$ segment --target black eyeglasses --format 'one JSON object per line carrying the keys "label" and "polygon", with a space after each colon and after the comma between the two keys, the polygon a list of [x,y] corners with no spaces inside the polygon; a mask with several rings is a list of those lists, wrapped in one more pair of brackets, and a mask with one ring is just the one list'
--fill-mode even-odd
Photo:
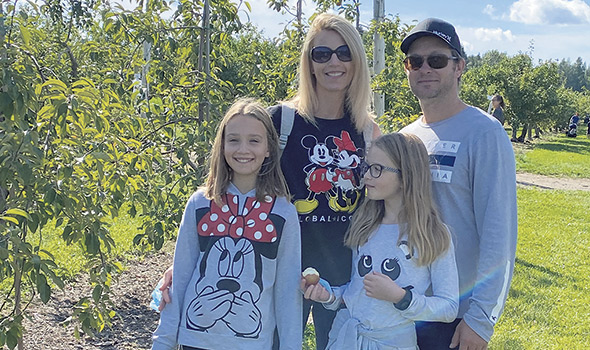
{"label": "black eyeglasses", "polygon": [[414,55],[406,57],[403,62],[406,69],[409,70],[416,70],[420,69],[426,60],[430,68],[437,69],[442,69],[448,65],[449,60],[457,60],[460,58],[451,56],[447,56],[443,54],[435,54],[428,56],[416,56]]}
{"label": "black eyeglasses", "polygon": [[348,62],[352,61],[351,51],[347,45],[343,45],[333,50],[329,47],[323,46],[318,46],[311,49],[310,55],[312,60],[317,63],[325,63],[329,61],[334,53],[336,53],[338,59],[343,62]]}
{"label": "black eyeglasses", "polygon": [[387,171],[399,174],[401,173],[400,169],[385,166],[377,163],[371,164],[369,164],[365,162],[363,162],[360,169],[361,173],[361,177],[362,177],[368,172],[370,173],[371,177],[375,178],[379,178],[384,170]]}

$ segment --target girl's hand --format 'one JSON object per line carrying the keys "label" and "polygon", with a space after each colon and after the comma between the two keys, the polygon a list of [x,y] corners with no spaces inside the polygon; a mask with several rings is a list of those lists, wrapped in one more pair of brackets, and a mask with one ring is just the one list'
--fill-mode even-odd
{"label": "girl's hand", "polygon": [[373,271],[364,277],[364,286],[367,296],[377,299],[397,303],[402,299],[406,292],[404,289],[399,286],[388,276],[378,272]]}
{"label": "girl's hand", "polygon": [[314,285],[310,285],[306,284],[306,280],[302,277],[300,286],[303,293],[305,299],[309,299],[318,302],[324,303],[330,300],[332,294],[327,290],[319,283]]}

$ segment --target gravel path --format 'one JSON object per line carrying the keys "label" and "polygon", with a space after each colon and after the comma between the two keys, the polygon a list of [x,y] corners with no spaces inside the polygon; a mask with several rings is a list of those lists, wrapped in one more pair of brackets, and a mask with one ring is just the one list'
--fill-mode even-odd
{"label": "gravel path", "polygon": [[[37,300],[29,309],[29,318],[25,320],[24,342],[26,349],[75,350],[126,350],[151,349],[151,335],[158,322],[158,314],[149,308],[150,294],[161,275],[171,263],[173,246],[169,244],[161,252],[147,254],[143,259],[127,261],[126,270],[113,285],[115,310],[119,317],[114,320],[112,328],[107,329],[93,338],[82,337],[79,341],[73,335],[73,327],[60,325],[71,315],[73,304],[81,297],[88,294],[88,285],[83,281],[75,281],[67,285],[64,291],[56,290],[48,304],[43,304]],[[590,179],[579,179],[557,178],[532,174],[520,173],[517,177],[518,186],[533,186],[544,189],[573,190],[581,190],[590,191]]]}

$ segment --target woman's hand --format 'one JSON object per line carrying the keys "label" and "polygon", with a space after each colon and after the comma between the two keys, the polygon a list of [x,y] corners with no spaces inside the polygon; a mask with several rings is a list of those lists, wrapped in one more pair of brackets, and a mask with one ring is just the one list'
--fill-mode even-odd
{"label": "woman's hand", "polygon": [[173,266],[170,266],[164,273],[163,277],[162,278],[163,282],[161,287],[159,288],[162,292],[162,299],[158,308],[160,312],[163,310],[166,305],[167,304],[171,302],[171,299],[169,293],[169,287],[171,287],[172,283],[173,270]]}
{"label": "woman's hand", "polygon": [[397,303],[404,297],[406,291],[395,283],[391,278],[384,274],[374,271],[364,276],[364,286],[367,296],[377,299]]}

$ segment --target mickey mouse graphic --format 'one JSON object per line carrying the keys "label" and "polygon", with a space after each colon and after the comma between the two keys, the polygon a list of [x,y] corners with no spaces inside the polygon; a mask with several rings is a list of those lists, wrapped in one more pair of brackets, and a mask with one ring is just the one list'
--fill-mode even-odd
{"label": "mickey mouse graphic", "polygon": [[225,334],[229,333],[238,337],[257,338],[262,330],[262,315],[257,303],[264,288],[262,281],[262,256],[268,259],[276,259],[278,246],[285,221],[282,217],[271,213],[275,199],[268,195],[262,203],[249,196],[240,213],[238,196],[226,194],[220,207],[212,200],[209,208],[197,209],[196,213],[199,247],[204,254],[199,267],[200,276],[195,286],[196,297],[190,302],[186,312],[186,327],[192,330]]}
{"label": "mickey mouse graphic", "polygon": [[315,136],[311,135],[306,135],[301,139],[301,143],[304,148],[308,149],[308,156],[311,163],[304,167],[304,171],[307,175],[305,181],[309,191],[308,197],[305,199],[296,200],[294,204],[299,214],[306,214],[310,213],[318,207],[319,201],[315,198],[317,194],[324,193],[329,200],[329,193],[333,187],[332,181],[334,176],[334,173],[330,166],[335,161],[326,142],[322,143],[318,142]]}

